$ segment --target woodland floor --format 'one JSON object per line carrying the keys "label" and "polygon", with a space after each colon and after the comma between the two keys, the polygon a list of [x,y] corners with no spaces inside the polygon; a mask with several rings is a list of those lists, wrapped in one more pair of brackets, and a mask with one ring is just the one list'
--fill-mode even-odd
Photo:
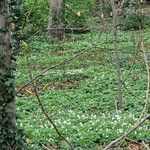
{"label": "woodland floor", "polygon": [[[147,86],[147,76],[142,51],[137,46],[140,40],[140,36],[138,36],[138,31],[119,31],[119,42],[118,46],[121,52],[121,75],[123,83],[123,90],[124,110],[120,111],[116,110],[116,92],[117,90],[115,64],[115,57],[112,42],[112,33],[107,33],[93,32],[81,35],[75,35],[67,34],[65,40],[61,42],[56,42],[45,36],[36,36],[26,47],[27,51],[23,50],[18,58],[16,76],[16,89],[18,89],[28,81],[30,80],[29,77],[28,70],[32,70],[33,77],[40,73],[45,69],[77,55],[79,52],[84,51],[83,53],[73,59],[73,60],[51,69],[36,80],[36,82],[41,100],[46,111],[51,117],[56,124],[58,128],[69,141],[75,146],[77,150],[97,150],[130,129],[133,124],[138,120],[145,105],[145,93]],[[39,150],[46,146],[54,150],[69,150],[69,146],[60,138],[44,116],[40,108],[36,99],[32,85],[28,85],[18,93],[17,102],[17,108],[18,120],[23,128],[24,128],[27,135],[27,141],[33,150]],[[119,149],[129,149],[129,143],[135,143],[131,141],[139,141],[138,145],[142,140],[146,143],[150,142],[150,136],[148,127],[150,124],[147,122],[128,137],[128,140],[123,143]],[[150,44],[150,29],[145,29],[145,42],[148,47]],[[27,63],[26,57],[28,57],[30,64]]]}

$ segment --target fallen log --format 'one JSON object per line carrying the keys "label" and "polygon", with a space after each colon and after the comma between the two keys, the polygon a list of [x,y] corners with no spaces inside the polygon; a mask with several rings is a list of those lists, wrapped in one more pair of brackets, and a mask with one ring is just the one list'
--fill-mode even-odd
{"label": "fallen log", "polygon": [[91,29],[85,28],[47,28],[47,30],[54,31],[58,30],[59,32],[61,30],[62,32],[62,30],[66,33],[81,34],[85,34],[91,31],[89,30]]}

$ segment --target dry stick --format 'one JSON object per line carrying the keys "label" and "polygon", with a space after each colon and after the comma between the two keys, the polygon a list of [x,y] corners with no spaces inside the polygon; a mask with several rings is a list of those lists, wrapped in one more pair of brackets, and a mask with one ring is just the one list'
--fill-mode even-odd
{"label": "dry stick", "polygon": [[43,144],[42,143],[43,148],[47,150],[54,150],[50,148],[49,148]]}
{"label": "dry stick", "polygon": [[149,146],[147,144],[146,145],[144,141],[142,141],[143,146],[148,150],[150,150]]}
{"label": "dry stick", "polygon": [[[68,63],[77,57],[86,52],[85,50],[81,52],[80,52],[71,58],[67,60],[65,60],[60,63],[50,67],[46,69],[41,73],[34,77],[33,80],[34,81],[45,74],[46,73],[50,70],[58,67]],[[18,93],[24,88],[33,82],[31,80],[28,82],[20,88],[17,90],[17,94]]]}
{"label": "dry stick", "polygon": [[[35,85],[34,81],[32,81],[32,85],[34,89],[35,95],[38,101],[40,107],[43,113],[49,122],[51,123],[55,130],[62,139],[70,146],[72,150],[74,150],[74,148],[70,142],[63,136],[65,135],[62,135],[58,128],[56,126],[52,119],[50,117],[45,110],[40,98],[38,94],[36,85]],[[32,79],[30,80],[33,80],[33,76]],[[31,79],[31,76],[30,77]]]}
{"label": "dry stick", "polygon": [[141,48],[144,56],[145,66],[146,64],[147,78],[147,88],[146,93],[145,106],[141,114],[141,118],[143,114],[147,107],[148,106],[149,108],[149,98],[150,84],[150,71],[147,58],[145,50],[144,41],[144,34],[142,29],[140,30],[141,44]]}
{"label": "dry stick", "polygon": [[29,58],[26,54],[26,58],[28,66],[28,70],[29,76],[31,80],[31,81],[34,91],[36,98],[42,111],[45,116],[50,123],[50,125],[51,123],[53,127],[57,133],[60,137],[61,138],[69,145],[72,150],[74,150],[74,148],[70,142],[66,139],[64,135],[63,136],[57,127],[54,122],[49,115],[45,110],[39,95],[37,89],[36,84],[35,84],[31,69],[30,68],[29,62]]}
{"label": "dry stick", "polygon": [[[43,72],[39,74],[33,78],[33,81],[37,80],[38,78],[42,76],[49,71],[49,70],[54,69],[61,66],[66,64],[70,62],[76,58],[77,57],[78,57],[83,54],[86,53],[87,49],[82,51],[81,51],[76,54],[76,55],[72,57],[67,60],[65,60],[55,65],[51,66],[43,71]],[[30,83],[31,85],[31,80],[29,81],[21,87],[16,91],[17,93],[21,92],[21,90],[28,86]],[[102,48],[100,47],[93,47],[96,48]],[[91,49],[91,48],[92,47],[88,48]]]}
{"label": "dry stick", "polygon": [[42,145],[44,149],[49,150],[54,150],[50,148],[49,148],[44,145]]}
{"label": "dry stick", "polygon": [[143,124],[146,120],[150,119],[150,114],[146,116],[142,119],[142,120],[136,123],[133,127],[120,137],[116,139],[106,146],[103,150],[108,150],[109,149],[117,143],[124,139],[131,133]]}
{"label": "dry stick", "polygon": [[144,56],[145,66],[146,64],[147,76],[147,85],[146,98],[146,102],[148,105],[148,101],[150,86],[150,74],[149,69],[148,62],[145,49],[144,44],[144,35],[142,34],[144,34],[142,30],[140,30],[141,43],[139,44],[141,44],[141,48]]}

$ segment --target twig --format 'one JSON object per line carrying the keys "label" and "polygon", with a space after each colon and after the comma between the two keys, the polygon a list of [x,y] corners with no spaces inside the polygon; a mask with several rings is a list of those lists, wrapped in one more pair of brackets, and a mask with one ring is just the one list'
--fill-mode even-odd
{"label": "twig", "polygon": [[[42,76],[49,71],[49,70],[54,69],[61,66],[66,64],[70,62],[81,55],[87,52],[88,50],[89,49],[91,49],[91,45],[90,48],[87,49],[85,50],[85,49],[77,53],[77,54],[70,58],[59,63],[55,65],[51,66],[43,71],[43,72],[38,74],[38,75],[33,78],[33,81],[37,80],[38,78]],[[29,81],[22,86],[16,91],[17,93],[21,92],[21,90],[28,86],[30,83],[31,85],[31,80]],[[94,48],[103,49],[105,48],[99,47],[98,47],[94,45],[93,49]],[[109,50],[111,50],[110,48]]]}
{"label": "twig", "polygon": [[[71,58],[67,60],[65,60],[58,64],[52,66],[44,70],[44,71],[33,78],[33,81],[37,80],[38,78],[42,76],[50,70],[58,67],[68,63],[77,57],[86,52],[85,50],[81,52],[80,52]],[[19,93],[19,92],[33,82],[31,80],[25,84],[20,88],[17,90],[17,93]]]}
{"label": "twig", "polygon": [[50,148],[49,148],[43,144],[42,143],[43,148],[47,150],[54,150]]}
{"label": "twig", "polygon": [[144,59],[146,67],[147,73],[147,85],[146,96],[144,109],[142,110],[140,118],[141,118],[147,107],[148,103],[149,94],[150,86],[150,75],[148,63],[146,55],[144,49],[144,44],[142,40],[141,42],[141,48],[143,51]]}
{"label": "twig", "polygon": [[45,110],[40,98],[38,94],[36,86],[34,82],[32,82],[32,85],[34,89],[35,95],[38,101],[40,107],[43,113],[47,119],[52,125],[55,130],[62,139],[70,146],[72,150],[74,150],[74,148],[70,142],[64,137],[65,136],[61,134],[61,133],[53,121]]}
{"label": "twig", "polygon": [[146,116],[142,119],[142,120],[138,122],[130,129],[124,134],[120,137],[116,139],[106,146],[103,150],[107,150],[111,148],[111,147],[117,143],[118,143],[122,140],[126,138],[126,137],[140,126],[147,120],[150,119],[150,114]]}
{"label": "twig", "polygon": [[142,141],[143,146],[148,150],[150,150],[149,146],[147,144],[146,145],[144,141]]}
{"label": "twig", "polygon": [[57,133],[60,137],[61,138],[70,146],[71,150],[74,150],[74,148],[71,143],[67,140],[63,134],[61,134],[61,133],[57,127],[54,122],[49,115],[45,110],[39,95],[37,89],[36,84],[35,84],[31,69],[30,70],[29,59],[27,55],[26,54],[26,58],[28,66],[28,71],[31,81],[34,91],[36,98],[43,113],[47,119],[53,127]]}
{"label": "twig", "polygon": [[[37,29],[39,30],[35,31],[35,33],[33,33],[30,37],[25,40],[25,42],[29,42],[41,31],[43,31],[43,28],[40,28],[42,29]],[[23,46],[22,44],[19,44],[19,46],[15,48],[13,52],[12,51],[12,55],[16,55]]]}

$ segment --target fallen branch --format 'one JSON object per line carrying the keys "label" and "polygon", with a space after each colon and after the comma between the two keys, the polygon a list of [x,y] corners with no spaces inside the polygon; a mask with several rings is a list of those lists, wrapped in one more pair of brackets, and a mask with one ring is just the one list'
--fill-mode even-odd
{"label": "fallen branch", "polygon": [[62,30],[66,32],[64,33],[69,33],[82,34],[90,32],[90,29],[86,28],[48,28],[45,30],[52,31],[54,30],[55,32],[55,30],[62,31]]}
{"label": "fallen branch", "polygon": [[[60,63],[50,67],[44,70],[44,71],[33,78],[33,81],[37,80],[38,78],[42,76],[50,70],[58,67],[68,63],[77,57],[86,52],[87,51],[84,51],[80,52],[71,58],[67,60],[65,60]],[[20,88],[17,90],[17,93],[21,92],[21,90],[28,86],[28,85],[32,83],[31,79],[30,81],[29,81]]]}
{"label": "fallen branch", "polygon": [[34,81],[33,75],[31,69],[30,70],[29,60],[29,56],[26,55],[26,58],[28,67],[28,71],[32,86],[33,86],[34,92],[35,95],[40,107],[42,112],[49,122],[53,127],[61,139],[62,139],[70,146],[71,150],[74,150],[74,147],[73,146],[61,132],[60,132],[55,123],[49,115],[44,108],[44,107],[39,95],[36,84]]}
{"label": "fallen branch", "polygon": [[[40,77],[42,76],[49,71],[49,70],[54,69],[61,66],[66,64],[70,62],[76,58],[87,52],[90,48],[91,51],[91,46],[87,49],[85,49],[77,53],[77,54],[70,58],[59,63],[55,65],[51,66],[43,71],[44,72],[40,73],[34,77],[33,76],[33,81],[35,81]],[[29,81],[19,88],[16,92],[18,93],[22,91],[22,89],[26,88],[28,85],[32,83],[31,79],[30,81]],[[106,48],[98,47],[94,45],[93,49],[94,48],[104,49]],[[109,50],[111,50],[110,48]]]}
{"label": "fallen branch", "polygon": [[62,134],[61,133],[53,121],[49,115],[45,110],[39,95],[38,96],[37,88],[34,82],[32,82],[32,85],[34,89],[35,95],[38,101],[40,107],[43,113],[47,119],[50,123],[50,125],[51,123],[53,127],[57,133],[60,137],[62,139],[70,146],[71,150],[74,150],[74,148],[71,143],[66,139],[68,138],[64,138],[66,137]]}
{"label": "fallen branch", "polygon": [[133,127],[120,137],[116,139],[106,146],[103,150],[108,150],[109,149],[116,144],[120,143],[123,139],[124,139],[131,133],[144,123],[146,120],[150,119],[150,114],[146,116],[142,119],[142,120],[136,123]]}

